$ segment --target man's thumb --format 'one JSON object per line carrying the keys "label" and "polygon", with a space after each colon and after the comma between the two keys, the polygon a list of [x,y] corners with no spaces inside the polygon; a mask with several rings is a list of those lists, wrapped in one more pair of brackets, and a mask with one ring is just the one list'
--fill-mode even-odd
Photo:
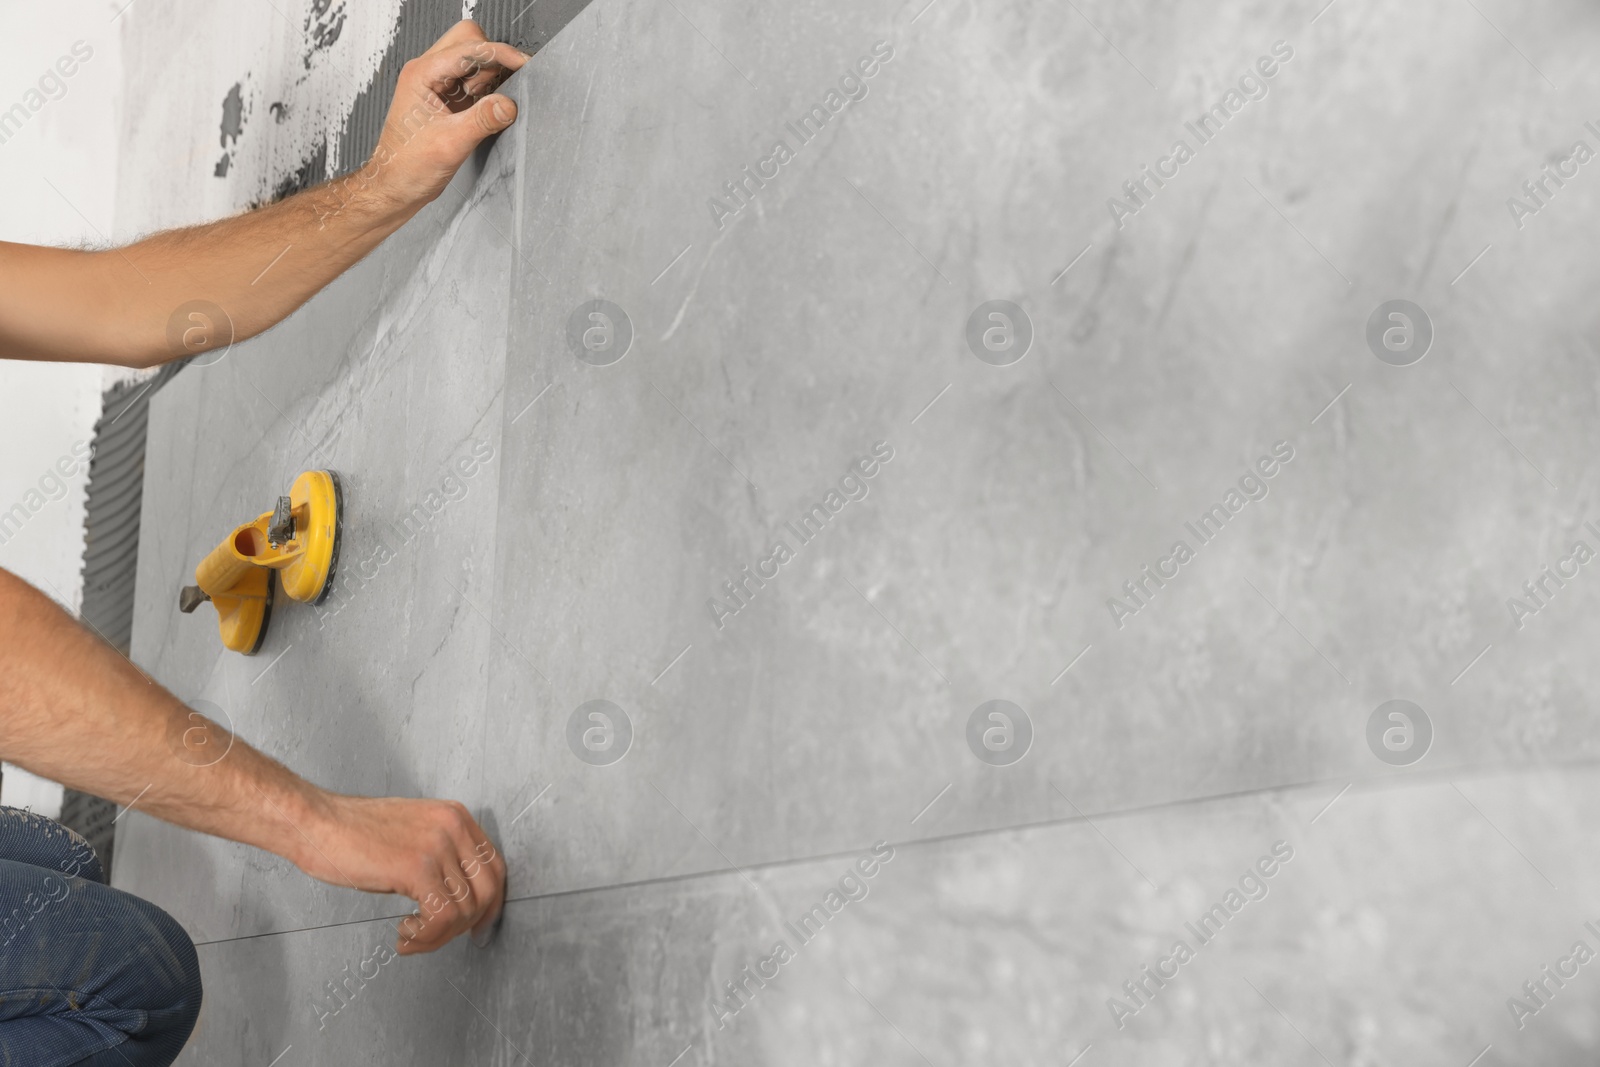
{"label": "man's thumb", "polygon": [[473,118],[485,136],[498,133],[509,127],[517,118],[517,107],[514,101],[506,95],[496,93],[485,97],[477,102],[472,109]]}

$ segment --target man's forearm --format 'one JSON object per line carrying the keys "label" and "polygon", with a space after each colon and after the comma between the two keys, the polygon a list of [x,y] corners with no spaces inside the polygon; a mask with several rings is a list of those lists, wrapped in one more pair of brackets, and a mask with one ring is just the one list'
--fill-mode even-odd
{"label": "man's forearm", "polygon": [[[0,357],[97,362],[146,367],[262,333],[375,248],[418,210],[385,196],[376,182],[363,182],[358,174],[306,191],[256,211],[193,228],[163,232],[123,248],[89,252],[0,244],[0,288],[8,297],[0,311]],[[203,311],[192,320],[182,310],[199,300],[220,308],[225,319]]]}
{"label": "man's forearm", "polygon": [[405,65],[375,155],[360,171],[261,209],[218,222],[157,234],[125,247],[101,251],[54,249],[0,242],[0,358],[95,362],[148,367],[255,336],[277,323],[372,250],[439,193],[479,143],[509,126],[517,116],[514,102],[492,90],[528,58],[507,44],[487,42],[475,24],[463,21],[426,53]]}
{"label": "man's forearm", "polygon": [[260,847],[300,863],[312,832],[323,815],[327,795],[261,753],[194,714],[125,658],[80,626],[48,598],[10,574],[0,570],[0,757],[45,777],[144,811],[180,825]]}
{"label": "man's forearm", "polygon": [[419,902],[419,911],[401,924],[398,946],[402,954],[432,951],[468,929],[483,929],[495,921],[504,899],[505,862],[465,807],[453,801],[356,797],[322,790],[192,711],[26,583],[0,569],[0,757],[61,783],[122,803],[181,826],[263,848],[289,859],[313,878],[372,892],[401,894]]}
{"label": "man's forearm", "polygon": [[[231,330],[231,340],[238,341],[257,335],[288,316],[322,288],[368,254],[414,215],[421,205],[400,203],[384,195],[376,185],[359,185],[356,175],[302,192],[271,206],[201,227],[158,234],[122,250],[98,253],[103,272],[137,272],[151,281],[148,286],[130,285],[117,289],[129,303],[111,318],[137,326],[127,355],[147,366],[194,353],[195,344],[184,344],[184,330]],[[198,299],[217,305],[227,318],[216,325],[173,316],[182,306]]]}

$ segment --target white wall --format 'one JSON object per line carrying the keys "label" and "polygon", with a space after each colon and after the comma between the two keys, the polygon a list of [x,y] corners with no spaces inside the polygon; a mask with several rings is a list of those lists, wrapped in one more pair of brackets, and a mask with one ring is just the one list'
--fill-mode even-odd
{"label": "white wall", "polygon": [[[20,103],[28,114],[18,129],[0,129],[0,240],[67,245],[105,242],[112,230],[117,158],[118,99],[121,85],[120,25],[108,0],[57,0],[48,6],[3,0],[0,9],[7,31],[0,39],[0,114]],[[91,437],[104,375],[99,366],[61,366],[0,362],[0,516],[21,504],[28,516],[19,533],[0,526],[0,564],[74,608],[79,601],[85,466],[74,457]],[[60,76],[63,56],[71,77]]]}
{"label": "white wall", "polygon": [[[120,180],[116,205],[117,234],[127,239],[154,230],[198,223],[230,214],[269,197],[280,179],[295,172],[326,137],[331,167],[348,169],[361,162],[335,159],[340,131],[356,99],[371,80],[396,29],[402,0],[374,0],[316,10],[313,0],[274,0],[270,3],[216,3],[212,0],[138,0],[125,17],[128,94],[120,120]],[[331,43],[309,44],[307,27],[339,28]],[[237,101],[225,122],[225,100]],[[222,178],[215,173],[225,155],[228,161]]]}
{"label": "white wall", "polygon": [[[104,243],[113,231],[121,79],[120,20],[113,19],[118,7],[104,0],[54,0],[49,4],[0,1],[0,113],[22,103],[29,115],[14,132],[0,131],[0,241],[65,245]],[[14,525],[26,512],[21,528],[0,526],[0,564],[74,609],[80,600],[86,465],[82,460],[98,414],[104,374],[98,365],[64,366],[0,361],[0,518],[10,511]],[[0,802],[52,813],[60,809],[60,787],[7,767],[0,788]],[[64,64],[74,72],[66,78],[56,66],[76,45],[90,58]]]}

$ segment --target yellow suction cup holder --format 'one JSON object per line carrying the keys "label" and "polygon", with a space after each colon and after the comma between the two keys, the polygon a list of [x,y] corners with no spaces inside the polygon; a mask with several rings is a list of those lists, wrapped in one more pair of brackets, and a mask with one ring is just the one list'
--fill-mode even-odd
{"label": "yellow suction cup holder", "polygon": [[330,471],[309,471],[298,476],[287,496],[279,497],[276,508],[237,528],[195,568],[195,585],[183,588],[178,605],[183,613],[193,613],[202,603],[211,602],[217,611],[222,642],[227,649],[252,656],[261,647],[271,615],[275,591],[274,572],[280,576],[284,594],[294,601],[319,604],[329,593],[337,566],[343,494],[338,476]]}

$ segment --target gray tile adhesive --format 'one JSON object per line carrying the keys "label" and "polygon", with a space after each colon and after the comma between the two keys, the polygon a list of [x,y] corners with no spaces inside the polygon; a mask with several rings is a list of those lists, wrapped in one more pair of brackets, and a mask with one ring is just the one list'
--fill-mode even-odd
{"label": "gray tile adhesive", "polygon": [[[182,365],[172,364],[143,381],[124,382],[105,392],[93,439],[86,503],[81,619],[126,656],[130,650],[140,530],[149,398],[178,373]],[[107,871],[111,871],[115,805],[107,800],[69,789],[64,794],[61,822],[87,839],[95,849]]]}

